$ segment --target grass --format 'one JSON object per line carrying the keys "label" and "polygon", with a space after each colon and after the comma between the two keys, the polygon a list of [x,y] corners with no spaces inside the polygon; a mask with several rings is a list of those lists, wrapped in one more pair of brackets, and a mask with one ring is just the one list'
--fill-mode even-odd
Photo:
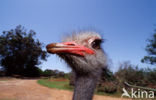
{"label": "grass", "polygon": [[[41,79],[36,82],[39,83],[39,84],[47,87],[52,88],[60,89],[73,91],[73,86],[70,86],[69,84],[69,80],[67,81],[49,81],[54,79],[55,78],[50,79],[52,78],[48,79]],[[109,93],[99,92],[95,92],[95,94],[100,95],[110,96],[115,97],[121,97],[121,93],[118,92],[110,94]]]}
{"label": "grass", "polygon": [[[52,88],[60,89],[73,91],[73,86],[70,86],[69,84],[69,80],[65,81],[56,81],[55,82],[56,78],[51,78],[49,79],[41,79],[37,81],[38,83],[42,85],[47,87]],[[122,94],[121,92],[110,93],[100,92],[95,92],[95,94],[100,95],[109,96],[113,97],[117,97],[120,98]],[[148,100],[146,99],[132,99],[135,100]],[[151,100],[156,100],[156,98],[155,98]],[[128,97],[123,97],[126,98],[128,99]]]}
{"label": "grass", "polygon": [[73,87],[71,86],[69,86],[69,81],[49,81],[49,79],[41,79],[37,81],[38,83],[42,85],[50,88],[54,88],[59,89],[68,90],[72,91],[73,89]]}
{"label": "grass", "polygon": [[110,96],[115,97],[119,97],[120,98],[122,94],[123,93],[118,92],[114,93],[109,94],[111,93],[99,92],[95,92],[95,94],[100,95]]}

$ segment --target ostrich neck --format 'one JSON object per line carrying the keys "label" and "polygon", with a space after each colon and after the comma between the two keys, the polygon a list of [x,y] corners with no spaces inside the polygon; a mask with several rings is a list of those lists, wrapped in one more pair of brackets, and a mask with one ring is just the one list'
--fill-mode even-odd
{"label": "ostrich neck", "polygon": [[83,76],[76,75],[75,83],[75,87],[74,92],[73,100],[92,100],[94,92],[95,86],[96,88],[97,77],[94,77],[90,75],[81,75]]}

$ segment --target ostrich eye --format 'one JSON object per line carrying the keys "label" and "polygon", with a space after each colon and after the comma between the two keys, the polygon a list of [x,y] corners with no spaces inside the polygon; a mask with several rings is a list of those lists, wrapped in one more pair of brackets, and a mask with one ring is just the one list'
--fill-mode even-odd
{"label": "ostrich eye", "polygon": [[92,48],[96,49],[100,49],[100,47],[102,40],[101,39],[97,39],[95,40],[91,43],[92,47]]}

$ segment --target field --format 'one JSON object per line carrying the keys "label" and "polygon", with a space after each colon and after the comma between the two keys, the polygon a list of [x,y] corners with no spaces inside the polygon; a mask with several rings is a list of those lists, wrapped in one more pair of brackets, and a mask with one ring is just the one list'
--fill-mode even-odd
{"label": "field", "polygon": [[[0,100],[72,100],[72,96],[73,92],[68,90],[72,90],[72,87],[68,87],[68,81],[63,82],[63,84],[61,80],[51,80],[47,83],[48,80],[29,79],[8,79],[6,80],[4,79],[0,81]],[[129,100],[131,99],[127,99],[111,96],[94,95],[94,99],[92,100]],[[46,81],[48,87],[43,86],[39,84],[41,84],[42,84]],[[50,87],[51,85],[51,88],[48,88]],[[51,84],[52,82],[52,85]],[[59,85],[61,86],[58,86]],[[62,90],[63,89],[65,90]]]}
{"label": "field", "polygon": [[[73,91],[73,86],[70,86],[69,84],[69,80],[67,79],[62,79],[58,78],[60,79],[50,78],[52,79],[41,79],[37,81],[38,83],[44,86],[51,88],[61,89],[66,90]],[[95,94],[100,95],[104,95],[116,97],[121,97],[122,94],[120,93],[116,93],[110,94],[102,92],[95,92]]]}

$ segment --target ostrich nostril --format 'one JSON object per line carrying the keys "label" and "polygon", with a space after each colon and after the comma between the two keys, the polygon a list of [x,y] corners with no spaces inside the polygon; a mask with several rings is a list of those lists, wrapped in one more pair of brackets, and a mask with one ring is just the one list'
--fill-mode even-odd
{"label": "ostrich nostril", "polygon": [[75,46],[75,44],[67,44],[70,46]]}
{"label": "ostrich nostril", "polygon": [[63,44],[70,46],[75,46],[76,44],[76,43],[72,41],[73,42],[66,42]]}

